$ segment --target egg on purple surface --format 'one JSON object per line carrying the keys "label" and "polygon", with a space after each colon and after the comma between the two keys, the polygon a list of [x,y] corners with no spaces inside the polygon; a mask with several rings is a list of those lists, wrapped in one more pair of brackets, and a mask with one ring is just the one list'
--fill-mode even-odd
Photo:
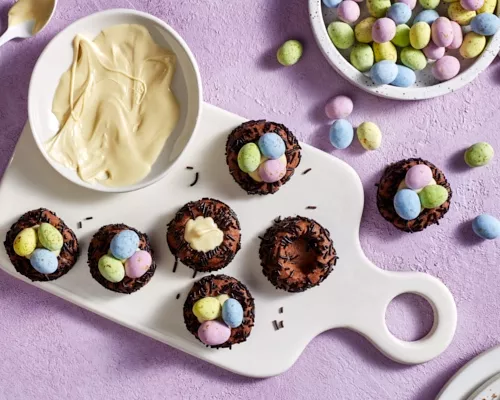
{"label": "egg on purple surface", "polygon": [[224,323],[217,320],[210,320],[202,323],[198,330],[198,336],[201,341],[205,344],[211,346],[216,346],[220,345],[224,343],[230,338],[231,334],[231,329]]}
{"label": "egg on purple surface", "polygon": [[110,250],[113,256],[117,259],[121,260],[125,260],[133,255],[137,249],[140,241],[139,237],[135,231],[129,230],[123,230],[115,235],[111,241],[110,246]]}
{"label": "egg on purple surface", "polygon": [[151,266],[152,262],[152,258],[150,253],[143,250],[139,250],[134,253],[131,257],[126,260],[125,265],[125,272],[128,277],[135,279],[140,277],[144,275],[148,271]]}
{"label": "egg on purple surface", "polygon": [[348,96],[340,95],[335,97],[328,101],[325,107],[325,113],[328,118],[333,120],[346,118],[352,113],[353,109],[353,102]]}
{"label": "egg on purple surface", "polygon": [[405,182],[407,187],[411,189],[416,190],[420,189],[430,184],[433,178],[432,170],[427,165],[423,164],[415,165],[408,170],[405,177]]}
{"label": "egg on purple surface", "polygon": [[476,217],[473,221],[472,227],[474,232],[480,237],[484,239],[491,240],[495,239],[500,237],[500,221],[496,218],[488,214],[483,214]]}
{"label": "egg on purple surface", "polygon": [[273,183],[278,181],[284,177],[286,173],[286,165],[282,165],[284,164],[278,160],[272,160],[270,159],[261,164],[259,168],[259,175],[262,180],[267,183]]}
{"label": "egg on purple surface", "polygon": [[269,132],[261,136],[258,141],[258,146],[260,151],[263,156],[269,159],[274,160],[279,159],[285,152],[286,148],[285,143],[281,137],[277,134],[273,132]]}

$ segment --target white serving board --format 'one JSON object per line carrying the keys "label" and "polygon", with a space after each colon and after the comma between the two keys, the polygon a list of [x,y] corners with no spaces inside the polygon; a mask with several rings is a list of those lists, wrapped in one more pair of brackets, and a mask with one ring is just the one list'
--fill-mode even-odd
{"label": "white serving board", "polygon": [[[319,333],[332,328],[345,327],[358,331],[370,340],[387,356],[399,362],[412,364],[425,362],[439,355],[451,343],[456,327],[456,306],[448,289],[437,279],[422,273],[384,271],[374,266],[362,253],[358,236],[364,196],[360,179],[352,168],[338,159],[307,145],[303,145],[302,162],[291,180],[276,195],[248,196],[231,178],[225,160],[225,143],[228,133],[245,119],[204,103],[195,139],[168,176],[156,184],[136,192],[120,194],[106,194],[76,186],[59,175],[43,158],[37,148],[27,126],[17,146],[14,158],[0,185],[0,237],[5,237],[6,232],[21,214],[29,210],[43,207],[53,210],[74,230],[81,243],[82,255],[75,267],[66,275],[56,281],[32,284],[93,312],[233,372],[254,377],[266,377],[284,372],[295,362],[308,343]],[[219,272],[236,277],[246,284],[255,298],[256,308],[255,326],[248,341],[224,350],[207,349],[191,335],[184,326],[182,309],[185,298],[194,281],[192,270],[180,264],[173,274],[174,259],[166,243],[166,225],[184,203],[207,196],[223,200],[237,212],[242,228],[242,248],[230,265]],[[301,215],[313,218],[330,230],[339,258],[337,265],[327,280],[319,287],[297,294],[276,290],[262,274],[258,254],[259,238],[277,216]],[[132,295],[119,294],[106,290],[91,277],[86,262],[89,239],[102,225],[123,222],[149,234],[157,256],[158,269],[150,283]],[[395,296],[408,292],[420,294],[429,300],[435,311],[435,324],[428,336],[416,342],[405,342],[393,337],[385,323],[386,307]],[[14,269],[1,245],[0,262],[4,270],[15,277],[29,282]],[[284,321],[284,329],[274,330],[273,320]],[[196,172],[200,173],[198,184],[190,188]],[[83,221],[83,229],[77,229],[78,221]],[[317,206],[316,210],[306,210],[306,206]],[[306,176],[301,173],[308,168],[312,169]],[[185,166],[193,166],[195,170],[186,170]]]}

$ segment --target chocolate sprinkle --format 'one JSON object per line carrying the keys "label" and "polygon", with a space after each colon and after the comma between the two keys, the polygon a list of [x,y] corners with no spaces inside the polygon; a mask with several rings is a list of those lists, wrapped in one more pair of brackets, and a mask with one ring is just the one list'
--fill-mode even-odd
{"label": "chocolate sprinkle", "polygon": [[275,330],[279,330],[279,327],[276,320],[273,320],[272,322]]}
{"label": "chocolate sprinkle", "polygon": [[308,173],[313,169],[311,168],[306,169],[305,171],[303,171],[302,175],[306,175]]}
{"label": "chocolate sprinkle", "polygon": [[280,307],[279,309],[279,313],[282,314],[284,309],[282,308],[284,307]]}
{"label": "chocolate sprinkle", "polygon": [[191,166],[187,166],[186,169],[188,170],[192,170],[195,168]]}
{"label": "chocolate sprinkle", "polygon": [[77,224],[77,229],[82,229],[82,223],[80,220]]}
{"label": "chocolate sprinkle", "polygon": [[180,298],[180,294],[179,292],[176,296],[176,299],[179,299]]}
{"label": "chocolate sprinkle", "polygon": [[92,217],[87,217],[83,220],[89,221],[87,220],[91,220],[94,218]]}
{"label": "chocolate sprinkle", "polygon": [[306,209],[310,210],[314,210],[318,208],[315,206],[307,206]]}
{"label": "chocolate sprinkle", "polygon": [[280,329],[284,328],[284,321],[283,320],[279,322],[279,327]]}
{"label": "chocolate sprinkle", "polygon": [[173,269],[173,271],[171,272],[175,273],[177,269],[178,263],[178,258],[175,258]]}
{"label": "chocolate sprinkle", "polygon": [[195,186],[198,181],[199,177],[199,173],[197,171],[195,175],[195,181],[194,179],[193,183],[190,184],[190,188],[191,187]]}

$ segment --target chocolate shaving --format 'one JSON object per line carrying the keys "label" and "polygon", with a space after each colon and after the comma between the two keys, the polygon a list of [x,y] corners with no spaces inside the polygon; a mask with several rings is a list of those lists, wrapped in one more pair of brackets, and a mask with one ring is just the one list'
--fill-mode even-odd
{"label": "chocolate shaving", "polygon": [[279,330],[279,327],[276,320],[274,320],[272,321],[275,331]]}
{"label": "chocolate shaving", "polygon": [[82,229],[82,223],[80,220],[77,224],[77,229]]}
{"label": "chocolate shaving", "polygon": [[87,217],[83,220],[89,221],[87,220],[91,220],[94,218],[92,217]]}
{"label": "chocolate shaving", "polygon": [[311,168],[306,169],[305,171],[303,171],[302,175],[306,175],[308,173],[313,169]]}
{"label": "chocolate shaving", "polygon": [[186,169],[188,170],[192,170],[195,169],[191,166],[186,166]]}
{"label": "chocolate shaving", "polygon": [[199,173],[197,171],[195,175],[195,180],[190,184],[190,188],[191,187],[195,186],[198,181],[199,177]]}
{"label": "chocolate shaving", "polygon": [[283,312],[283,307],[280,307],[279,309],[279,313],[282,314]]}
{"label": "chocolate shaving", "polygon": [[315,206],[307,206],[306,209],[310,210],[314,210],[318,208]]}
{"label": "chocolate shaving", "polygon": [[283,320],[279,322],[279,327],[280,329],[284,328],[284,321]]}
{"label": "chocolate shaving", "polygon": [[176,296],[176,299],[179,299],[180,298],[180,294],[179,292]]}

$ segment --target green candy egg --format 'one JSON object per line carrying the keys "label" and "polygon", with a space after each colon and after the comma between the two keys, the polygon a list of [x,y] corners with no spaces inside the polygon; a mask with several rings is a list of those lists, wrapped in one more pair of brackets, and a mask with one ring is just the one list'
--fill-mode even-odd
{"label": "green candy egg", "polygon": [[260,164],[261,159],[261,155],[260,151],[258,147],[255,143],[246,143],[240,150],[238,154],[238,165],[241,171],[248,173],[254,172],[258,168]]}
{"label": "green candy egg", "polygon": [[435,208],[440,206],[446,202],[449,196],[449,194],[446,188],[442,186],[438,185],[428,185],[422,189],[422,191],[418,194],[422,207],[429,209]]}
{"label": "green candy egg", "polygon": [[340,49],[348,49],[353,45],[355,41],[355,37],[354,32],[351,26],[343,22],[336,21],[331,23],[328,27],[328,33],[331,40],[336,47]]}
{"label": "green candy egg", "polygon": [[381,18],[385,16],[387,11],[391,6],[391,1],[389,0],[367,0],[367,7],[369,12],[371,16],[378,18]]}
{"label": "green candy egg", "polygon": [[415,49],[411,47],[407,47],[402,50],[400,55],[402,63],[406,66],[414,70],[422,70],[426,67],[427,63],[426,57],[425,57],[424,53],[420,50]]}
{"label": "green candy egg", "polygon": [[303,46],[299,41],[295,40],[288,40],[279,48],[277,54],[277,58],[278,62],[284,66],[290,66],[296,64],[300,59],[302,55],[303,51]]}
{"label": "green candy egg", "polygon": [[13,247],[16,254],[22,257],[26,257],[30,255],[36,248],[37,244],[37,236],[36,232],[34,228],[25,228],[17,235],[14,241]]}
{"label": "green candy egg", "polygon": [[102,276],[107,280],[114,283],[117,283],[123,280],[125,276],[125,269],[121,261],[118,260],[113,257],[108,255],[103,255],[99,260],[98,264],[98,268]]}
{"label": "green candy egg", "polygon": [[467,149],[464,155],[465,162],[471,167],[478,167],[486,165],[490,162],[494,155],[494,151],[493,147],[489,144],[485,142],[480,142],[473,145]]}
{"label": "green candy egg", "polygon": [[214,320],[220,317],[222,307],[221,303],[218,298],[214,297],[206,297],[197,301],[193,306],[192,310],[194,315],[198,318],[199,322]]}
{"label": "green candy egg", "polygon": [[60,250],[63,246],[63,236],[55,227],[48,223],[41,223],[38,229],[38,238],[42,246],[51,251],[56,251]]}
{"label": "green candy egg", "polygon": [[420,5],[425,9],[434,9],[439,5],[440,1],[441,0],[419,0]]}
{"label": "green candy egg", "polygon": [[410,27],[405,24],[401,24],[396,26],[396,32],[394,38],[392,39],[392,43],[397,46],[401,48],[402,48],[406,47],[410,45]]}
{"label": "green candy egg", "polygon": [[374,54],[372,49],[370,45],[366,44],[356,44],[350,54],[350,61],[353,66],[361,72],[365,72],[369,70],[373,66],[374,60]]}

